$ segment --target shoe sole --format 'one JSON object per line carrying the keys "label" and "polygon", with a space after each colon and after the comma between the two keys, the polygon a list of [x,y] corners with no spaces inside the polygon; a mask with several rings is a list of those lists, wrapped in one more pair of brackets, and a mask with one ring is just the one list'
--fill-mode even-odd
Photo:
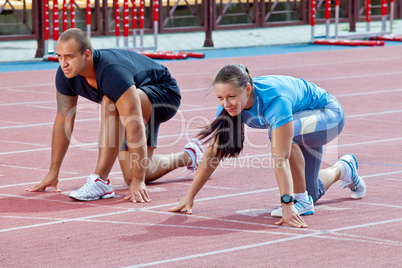
{"label": "shoe sole", "polygon": [[115,194],[113,191],[112,193],[103,195],[103,196],[96,198],[87,199],[83,199],[78,197],[75,197],[71,195],[69,195],[70,198],[78,201],[93,201],[101,199],[105,199],[112,198],[116,195]]}
{"label": "shoe sole", "polygon": [[[306,216],[314,214],[315,210],[311,210],[313,211],[308,211],[304,213],[300,214],[300,216]],[[271,212],[271,217],[278,218],[282,218],[282,214],[272,214]]]}

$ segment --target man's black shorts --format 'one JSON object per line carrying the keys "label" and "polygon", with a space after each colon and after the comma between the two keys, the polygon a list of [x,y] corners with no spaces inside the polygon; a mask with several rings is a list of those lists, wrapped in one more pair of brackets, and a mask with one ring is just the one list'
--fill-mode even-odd
{"label": "man's black shorts", "polygon": [[[181,98],[180,91],[177,84],[173,79],[167,83],[152,85],[146,85],[139,88],[146,93],[152,104],[152,110],[150,120],[145,124],[146,130],[146,137],[148,146],[157,147],[157,141],[159,128],[161,123],[165,122],[172,118],[176,113],[180,105]],[[125,139],[122,145],[121,150],[128,150],[127,143]]]}

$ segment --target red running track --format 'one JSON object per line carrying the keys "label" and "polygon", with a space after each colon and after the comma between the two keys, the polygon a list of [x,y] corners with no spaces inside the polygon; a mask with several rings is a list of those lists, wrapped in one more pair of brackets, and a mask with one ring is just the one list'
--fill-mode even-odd
{"label": "red running track", "polygon": [[217,103],[213,93],[208,90],[215,74],[225,63],[244,63],[253,75],[282,74],[304,78],[328,90],[340,100],[346,112],[346,126],[340,137],[326,146],[323,166],[331,165],[344,153],[354,153],[359,161],[359,172],[366,181],[368,189],[366,197],[361,200],[352,200],[347,192],[334,185],[316,205],[316,214],[304,218],[310,227],[306,229],[294,229],[287,226],[275,226],[269,212],[278,205],[279,196],[270,158],[266,132],[247,129],[245,150],[239,159],[225,161],[197,197],[192,215],[167,212],[186,192],[191,182],[192,175],[183,179],[177,179],[185,174],[185,169],[174,171],[148,187],[153,201],[148,204],[133,204],[123,199],[128,190],[124,183],[117,163],[110,176],[116,190],[117,198],[90,202],[76,202],[68,197],[69,192],[82,186],[86,178],[94,169],[97,157],[97,142],[99,123],[99,111],[95,105],[81,99],[72,145],[64,161],[59,184],[62,193],[47,192],[31,193],[24,191],[44,178],[50,162],[50,140],[56,105],[54,81],[55,70],[0,73],[0,205],[0,262],[2,267],[130,267],[284,267],[288,266],[309,267],[400,267],[402,260],[402,202],[398,195],[402,185],[402,166],[400,154],[402,147],[401,103],[402,95],[402,46],[392,46],[294,54],[169,62],[165,64],[177,79],[182,90],[183,102],[179,114],[171,121],[161,127],[158,152],[165,153],[181,150],[187,139],[214,116]]}

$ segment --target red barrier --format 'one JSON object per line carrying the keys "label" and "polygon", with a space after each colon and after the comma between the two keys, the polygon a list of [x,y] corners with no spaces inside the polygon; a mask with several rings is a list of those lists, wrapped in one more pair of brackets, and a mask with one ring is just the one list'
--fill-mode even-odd
{"label": "red barrier", "polygon": [[162,59],[169,60],[182,59],[186,59],[188,58],[187,54],[176,53],[166,52],[139,52],[139,53],[152,59]]}
{"label": "red barrier", "polygon": [[144,0],[140,0],[139,18],[139,26],[140,30],[143,30],[144,28]]}
{"label": "red barrier", "polygon": [[194,58],[204,58],[205,56],[205,54],[204,53],[200,53],[186,52],[177,52],[169,51],[164,53],[173,53],[187,55],[187,57]]}
{"label": "red barrier", "polygon": [[402,42],[402,36],[379,36],[375,37],[370,37],[370,40],[374,40],[391,41],[395,41]]}
{"label": "red barrier", "polygon": [[[44,38],[45,42],[49,40],[50,33],[49,20],[49,2],[48,0],[44,0]],[[47,53],[47,50],[46,51]]]}
{"label": "red barrier", "polygon": [[331,0],[325,0],[325,18],[326,20],[330,20],[331,18]]}
{"label": "red barrier", "polygon": [[129,35],[129,11],[128,0],[124,0],[123,9],[123,35],[124,37],[128,37]]}
{"label": "red barrier", "polygon": [[371,0],[366,0],[366,13],[365,11],[366,17],[366,21],[367,23],[371,22]]}
{"label": "red barrier", "polygon": [[57,42],[59,35],[59,16],[58,3],[57,1],[53,1],[53,39],[56,43]]}
{"label": "red barrier", "polygon": [[382,41],[378,41],[360,40],[315,40],[314,39],[313,44],[324,45],[332,45],[351,46],[384,46],[386,42]]}
{"label": "red barrier", "polygon": [[119,2],[120,1],[116,0],[114,2],[114,8],[115,26],[115,36],[117,41],[116,42],[117,47],[119,46],[118,43],[118,39],[120,35],[120,9]]}
{"label": "red barrier", "polygon": [[74,7],[75,3],[74,0],[70,0],[70,26],[71,28],[75,28],[75,5]]}
{"label": "red barrier", "polygon": [[87,33],[88,37],[91,37],[91,9],[90,0],[87,0],[86,11],[86,17]]}
{"label": "red barrier", "polygon": [[387,11],[388,5],[387,0],[382,0],[381,3],[381,16],[387,16]]}
{"label": "red barrier", "polygon": [[159,10],[159,6],[158,1],[155,1],[154,3],[154,7],[153,20],[154,22],[158,22]]}
{"label": "red barrier", "polygon": [[310,11],[310,24],[313,28],[315,26],[316,10],[316,0],[311,0]]}
{"label": "red barrier", "polygon": [[66,0],[63,0],[62,17],[62,31],[64,32],[67,28],[67,7]]}
{"label": "red barrier", "polygon": [[57,62],[59,61],[57,56],[46,55],[42,58],[44,58],[44,60],[48,61]]}

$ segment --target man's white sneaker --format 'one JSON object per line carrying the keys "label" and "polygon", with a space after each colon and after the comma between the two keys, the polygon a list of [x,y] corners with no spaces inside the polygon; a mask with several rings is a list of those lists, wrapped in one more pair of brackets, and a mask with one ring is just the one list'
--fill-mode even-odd
{"label": "man's white sneaker", "polygon": [[190,141],[185,145],[184,150],[184,151],[188,152],[192,159],[192,164],[187,167],[187,169],[194,171],[196,171],[200,163],[202,158],[205,151],[203,146],[199,140],[195,139],[190,139]]}
{"label": "man's white sneaker", "polygon": [[347,155],[342,156],[338,162],[340,165],[344,165],[346,169],[346,173],[339,187],[342,188],[349,188],[352,198],[356,199],[360,199],[364,197],[366,192],[366,185],[363,179],[359,176],[357,172],[358,168],[358,163],[354,155],[350,154],[345,154]]}
{"label": "man's white sneaker", "polygon": [[[296,201],[294,205],[299,215],[310,215],[314,213],[315,212],[314,207],[314,203],[311,197],[312,196],[308,196],[308,200],[302,200],[304,199],[296,200]],[[273,217],[282,218],[282,206],[280,206],[280,207],[271,211],[271,216]]]}
{"label": "man's white sneaker", "polygon": [[110,198],[115,196],[111,182],[109,180],[106,182],[100,179],[99,175],[95,174],[91,174],[87,179],[86,184],[77,190],[70,193],[70,198],[82,201],[88,201],[97,200],[101,198],[103,199]]}

